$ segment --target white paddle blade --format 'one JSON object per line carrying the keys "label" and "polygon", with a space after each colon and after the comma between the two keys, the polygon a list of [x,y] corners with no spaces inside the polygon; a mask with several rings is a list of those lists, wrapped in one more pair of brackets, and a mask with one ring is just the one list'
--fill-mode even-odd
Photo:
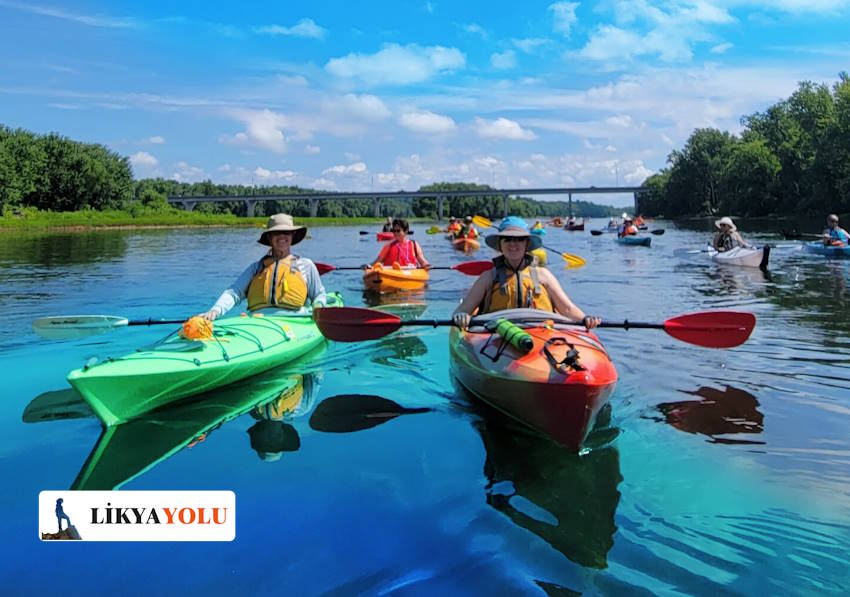
{"label": "white paddle blade", "polygon": [[44,339],[57,340],[81,338],[107,332],[118,327],[128,326],[128,319],[116,316],[96,315],[82,315],[78,316],[59,316],[39,318],[33,322],[33,331]]}

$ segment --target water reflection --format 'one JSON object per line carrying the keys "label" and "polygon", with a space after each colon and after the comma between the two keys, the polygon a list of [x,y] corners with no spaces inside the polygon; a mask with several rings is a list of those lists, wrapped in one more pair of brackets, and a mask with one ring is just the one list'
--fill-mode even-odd
{"label": "water reflection", "polygon": [[370,351],[370,360],[375,363],[387,366],[393,366],[393,361],[401,361],[414,362],[417,358],[427,354],[427,348],[425,344],[418,336],[411,334],[395,334],[377,341],[372,351]]}
{"label": "water reflection", "polygon": [[397,305],[420,305],[425,306],[425,289],[420,289],[416,290],[408,290],[382,294],[368,291],[364,291],[362,295],[363,301],[365,306],[373,308],[380,307],[385,307],[387,311],[394,312],[392,306]]}
{"label": "water reflection", "polygon": [[25,265],[35,265],[49,267],[123,259],[128,247],[127,234],[119,232],[78,232],[72,233],[19,234],[15,233],[0,233],[0,267],[13,264],[16,268]]}
{"label": "water reflection", "polygon": [[509,518],[513,523],[532,532],[572,561],[584,566],[601,569],[607,567],[607,554],[613,545],[616,529],[615,514],[620,498],[618,486],[622,480],[618,450],[610,445],[579,456],[545,438],[537,436],[517,427],[498,413],[481,409],[482,419],[475,423],[487,453],[483,472],[487,478],[486,503]]}
{"label": "water reflection", "polygon": [[310,427],[317,431],[332,433],[348,433],[368,429],[385,423],[402,415],[416,414],[430,412],[431,408],[406,408],[391,400],[376,395],[348,394],[328,397],[320,403],[311,416],[309,422]]}
{"label": "water reflection", "polygon": [[763,432],[763,415],[758,409],[759,403],[755,396],[743,390],[727,385],[725,390],[707,387],[701,387],[695,391],[679,390],[683,393],[698,396],[702,399],[658,404],[657,408],[664,416],[665,422],[684,432],[708,436],[712,443],[737,444],[764,444],[764,442],[751,439],[730,438],[725,436],[739,434],[759,434]]}

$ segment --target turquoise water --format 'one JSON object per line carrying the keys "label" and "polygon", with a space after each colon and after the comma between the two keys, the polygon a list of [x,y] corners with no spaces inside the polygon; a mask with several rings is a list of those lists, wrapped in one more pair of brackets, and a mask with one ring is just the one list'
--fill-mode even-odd
{"label": "turquoise water", "polygon": [[[89,313],[178,318],[204,310],[247,263],[261,255],[256,230],[167,230],[0,236],[0,304],[6,316],[0,331],[0,365],[6,389],[0,408],[0,469],[7,555],[0,565],[0,581],[7,593],[22,594],[55,582],[70,594],[91,592],[216,594],[258,591],[316,594],[555,594],[684,593],[846,594],[850,587],[850,262],[828,262],[776,237],[752,236],[776,243],[769,274],[675,257],[673,249],[700,246],[708,231],[678,229],[667,222],[651,248],[617,246],[610,237],[548,229],[546,244],[587,258],[588,267],[563,271],[556,256],[552,268],[576,304],[609,320],[661,321],[676,314],[709,309],[737,309],[755,312],[759,323],[747,344],[720,352],[684,344],[658,331],[599,331],[621,375],[588,454],[578,457],[509,423],[453,386],[449,373],[446,329],[423,328],[360,344],[333,344],[308,359],[102,435],[101,425],[66,389],[65,374],[93,356],[119,355],[167,334],[162,327],[128,329],[80,340],[48,343],[31,333],[31,320],[44,315]],[[37,537],[36,503],[39,490],[116,486],[126,489],[233,489],[237,496],[237,540],[226,544],[42,544]],[[380,245],[358,228],[316,228],[298,249],[315,260],[341,266],[358,265],[374,257]],[[447,317],[473,279],[457,272],[435,271],[427,291],[405,299],[426,301],[425,317]],[[441,235],[427,236],[421,224],[415,236],[436,266],[490,256],[486,248],[469,257],[453,252]],[[327,273],[325,285],[344,294],[347,305],[366,305],[357,271]]]}

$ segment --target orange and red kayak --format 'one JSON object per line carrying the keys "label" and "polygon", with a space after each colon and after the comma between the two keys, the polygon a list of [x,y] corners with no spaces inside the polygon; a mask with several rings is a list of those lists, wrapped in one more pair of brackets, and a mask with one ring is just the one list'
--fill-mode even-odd
{"label": "orange and red kayak", "polygon": [[378,241],[382,241],[393,240],[395,235],[391,232],[377,232],[376,237]]}
{"label": "orange and red kayak", "polygon": [[415,290],[423,288],[429,278],[428,270],[417,268],[404,268],[395,264],[391,267],[378,264],[373,268],[367,269],[363,276],[364,288],[369,291],[381,293],[388,293],[406,290]]}
{"label": "orange and red kayak", "polygon": [[569,327],[545,322],[546,316],[565,322],[560,316],[526,309],[503,311],[485,316],[492,319],[504,318],[522,325],[533,339],[533,348],[526,354],[506,343],[503,347],[501,337],[481,327],[471,327],[468,332],[453,328],[450,333],[450,358],[452,375],[471,393],[502,412],[574,451],[579,451],[599,412],[613,392],[618,376],[610,357],[596,336],[578,327]]}
{"label": "orange and red kayak", "polygon": [[452,241],[453,248],[461,251],[468,252],[477,250],[480,246],[480,242],[478,240],[470,238],[457,238]]}

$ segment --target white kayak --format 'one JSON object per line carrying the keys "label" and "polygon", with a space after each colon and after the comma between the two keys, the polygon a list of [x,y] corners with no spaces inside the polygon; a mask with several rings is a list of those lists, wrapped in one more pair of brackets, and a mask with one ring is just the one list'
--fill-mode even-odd
{"label": "white kayak", "polygon": [[719,252],[715,250],[710,246],[706,246],[705,251],[714,262],[731,265],[750,267],[756,267],[762,269],[767,269],[770,251],[770,246],[767,245],[760,248],[751,248],[737,247],[724,252]]}

